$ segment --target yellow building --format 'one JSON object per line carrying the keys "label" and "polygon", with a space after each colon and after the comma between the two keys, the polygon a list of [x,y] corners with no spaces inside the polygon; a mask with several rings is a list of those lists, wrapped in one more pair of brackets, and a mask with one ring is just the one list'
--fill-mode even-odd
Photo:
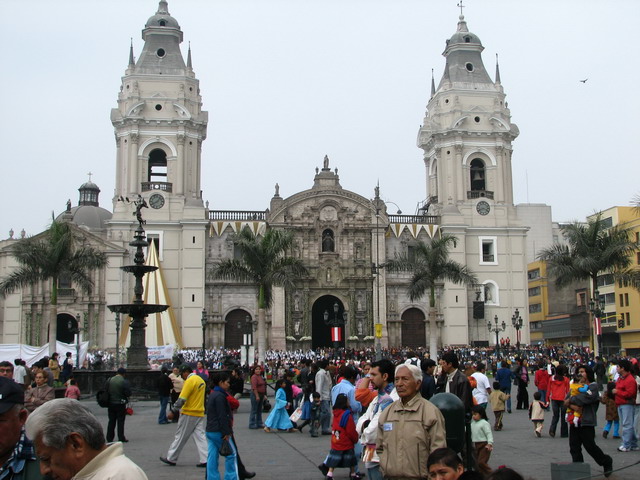
{"label": "yellow building", "polygon": [[[625,350],[627,355],[640,355],[640,292],[633,288],[623,285],[619,282],[615,282],[612,274],[605,274],[598,277],[598,289],[600,301],[603,306],[603,333],[610,329],[614,331],[619,335],[620,349]],[[640,211],[635,207],[618,207],[610,208],[601,212],[601,218],[607,227],[617,226],[630,229],[636,243],[640,243]],[[632,255],[632,268],[640,268],[640,252],[636,251]],[[594,219],[595,215],[588,218]]]}

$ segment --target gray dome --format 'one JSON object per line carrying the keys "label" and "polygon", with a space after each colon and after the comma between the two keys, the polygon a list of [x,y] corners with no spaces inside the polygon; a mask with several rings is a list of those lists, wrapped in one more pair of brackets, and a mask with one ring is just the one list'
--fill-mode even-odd
{"label": "gray dome", "polygon": [[94,190],[100,191],[99,187],[94,183],[90,181],[86,182],[79,187],[79,190],[89,189]]}
{"label": "gray dome", "polygon": [[105,227],[105,222],[112,218],[112,213],[102,207],[96,206],[83,205],[71,208],[70,212],[64,212],[55,219],[61,221],[66,220],[70,221],[80,227],[84,227],[90,230],[103,230]]}
{"label": "gray dome", "polygon": [[480,38],[476,35],[472,33],[468,30],[467,24],[463,15],[459,15],[459,21],[457,26],[457,30],[446,42],[448,48],[454,45],[466,44],[471,45],[478,46],[482,46]]}
{"label": "gray dome", "polygon": [[155,28],[153,27],[181,29],[176,19],[169,14],[168,9],[167,2],[163,0],[160,0],[158,10],[155,15],[151,16],[147,21],[144,28]]}

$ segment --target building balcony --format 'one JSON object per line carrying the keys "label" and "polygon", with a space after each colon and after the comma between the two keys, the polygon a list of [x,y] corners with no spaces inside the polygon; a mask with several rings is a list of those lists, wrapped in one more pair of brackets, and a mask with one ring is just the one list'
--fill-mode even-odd
{"label": "building balcony", "polygon": [[208,220],[225,221],[266,221],[267,211],[234,211],[212,210],[208,212]]}
{"label": "building balcony", "polygon": [[75,289],[71,288],[58,288],[58,297],[74,297],[75,295]]}
{"label": "building balcony", "polygon": [[471,191],[467,191],[467,199],[476,199],[481,198],[494,199],[494,193],[493,191],[481,190],[473,190]]}
{"label": "building balcony", "polygon": [[172,183],[168,182],[141,182],[141,192],[153,191],[157,190],[172,193]]}
{"label": "building balcony", "polygon": [[407,224],[432,224],[437,225],[440,221],[440,217],[432,215],[389,215],[388,217],[390,223]]}

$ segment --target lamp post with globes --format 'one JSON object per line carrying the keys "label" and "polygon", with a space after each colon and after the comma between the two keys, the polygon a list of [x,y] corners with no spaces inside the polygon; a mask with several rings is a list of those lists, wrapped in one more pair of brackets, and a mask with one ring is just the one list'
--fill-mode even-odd
{"label": "lamp post with globes", "polygon": [[78,369],[80,368],[79,360],[80,346],[80,334],[81,330],[80,325],[80,321],[81,317],[80,314],[76,314],[75,318],[76,320],[76,326],[74,327],[72,320],[68,320],[68,328],[70,332],[76,337],[76,364],[75,368]]}
{"label": "lamp post with globes", "polygon": [[205,358],[205,344],[206,334],[207,318],[207,314],[206,309],[203,309],[202,312],[201,320],[202,332],[202,362],[205,367],[206,367]]}
{"label": "lamp post with globes", "polygon": [[512,325],[516,331],[516,347],[518,354],[520,351],[520,331],[523,326],[523,320],[519,312],[518,308],[516,308],[514,313],[511,319],[512,321]]}
{"label": "lamp post with globes", "polygon": [[120,367],[119,350],[120,328],[120,323],[121,321],[119,312],[115,314],[116,336],[116,369]]}
{"label": "lamp post with globes", "polygon": [[496,347],[495,345],[496,352],[496,356],[499,351],[499,332],[506,330],[506,324],[503,320],[499,325],[499,320],[497,314],[494,317],[494,326],[490,319],[487,324],[489,332],[495,332],[496,342]]}
{"label": "lamp post with globes", "polygon": [[603,312],[602,311],[602,305],[600,299],[599,291],[595,289],[593,298],[589,301],[589,307],[591,315],[593,322],[593,328],[595,332],[596,338],[596,344],[597,350],[595,353],[596,356],[601,355],[602,347],[602,331],[601,320]]}

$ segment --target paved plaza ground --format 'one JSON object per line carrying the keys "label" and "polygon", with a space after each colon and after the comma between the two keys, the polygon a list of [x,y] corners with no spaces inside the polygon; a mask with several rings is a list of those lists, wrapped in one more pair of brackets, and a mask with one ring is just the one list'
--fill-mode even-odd
{"label": "paved plaza ground", "polygon": [[[317,467],[329,450],[330,442],[329,437],[310,438],[307,428],[304,433],[266,433],[261,430],[251,430],[247,429],[250,406],[248,398],[243,398],[238,412],[235,417],[235,433],[240,454],[249,471],[257,471],[256,480],[270,479],[323,479]],[[157,457],[165,454],[173,438],[176,428],[175,424],[157,425],[159,402],[141,401],[133,403],[135,414],[126,419],[126,435],[130,441],[124,446],[126,454],[140,466],[151,480],[180,480],[202,478],[206,475],[204,469],[196,468],[197,461],[194,443],[190,440],[180,456],[177,466],[173,467],[161,463]],[[542,438],[536,438],[526,411],[518,411],[514,409],[512,414],[505,414],[504,430],[494,433],[495,448],[490,460],[490,467],[495,468],[501,465],[513,467],[528,478],[539,480],[551,480],[550,463],[555,462],[570,462],[568,439],[559,437],[559,428],[555,438],[550,438],[547,432],[551,417],[545,419],[545,430]],[[597,442],[605,452],[614,458],[614,470],[640,461],[640,452],[621,453],[616,451],[619,440],[601,438],[601,433],[604,422],[604,410],[603,406],[599,410]],[[610,478],[617,480],[640,480],[640,464],[614,473]],[[98,407],[94,398],[83,401],[102,421],[106,429],[106,410]],[[585,452],[585,461],[591,465],[593,478],[603,478],[602,471]],[[348,479],[348,470],[336,471],[336,480]],[[494,421],[491,413],[489,421]]]}

